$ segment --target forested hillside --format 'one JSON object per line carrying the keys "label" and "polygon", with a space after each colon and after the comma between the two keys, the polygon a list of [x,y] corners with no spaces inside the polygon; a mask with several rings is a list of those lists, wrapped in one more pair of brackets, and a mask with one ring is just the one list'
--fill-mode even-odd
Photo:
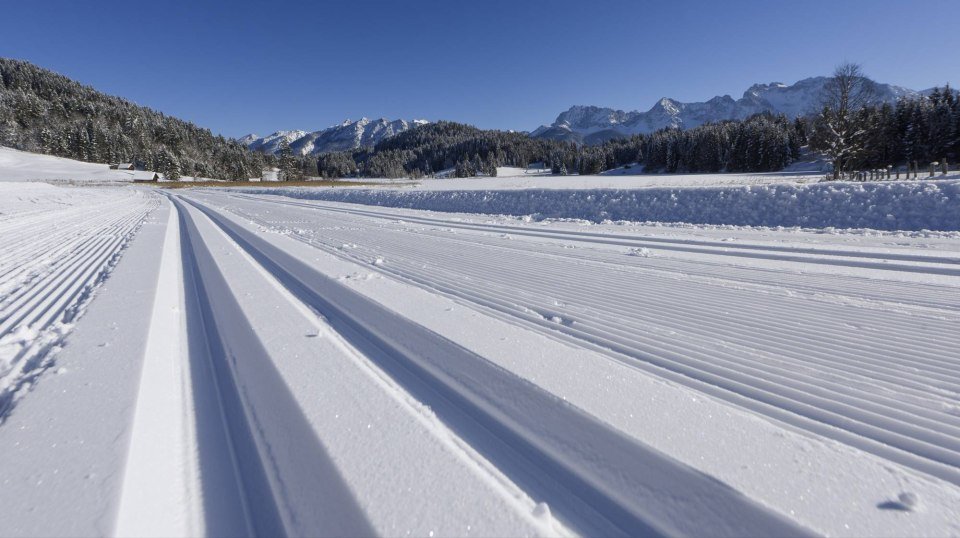
{"label": "forested hillside", "polygon": [[574,143],[531,137],[521,133],[485,130],[450,122],[439,122],[415,128],[384,141],[372,149],[323,155],[318,160],[319,173],[327,177],[339,177],[354,173],[370,177],[423,176],[450,169],[459,177],[494,174],[497,166],[525,167],[532,163],[543,162],[557,174],[593,174],[632,163],[644,164],[648,170],[669,172],[772,171],[781,169],[796,158],[804,141],[804,126],[797,127],[784,117],[762,114],[744,120],[710,124],[688,130],[666,129],[650,134],[612,140],[598,146],[581,146]]}
{"label": "forested hillside", "polygon": [[328,176],[334,176],[349,168],[360,169],[364,175],[378,177],[421,176],[452,168],[456,169],[458,177],[495,174],[495,166],[525,166],[529,163],[541,160],[555,148],[562,147],[562,143],[530,138],[525,133],[485,130],[462,124],[441,121],[417,127],[380,142],[373,149],[365,149],[350,153],[329,154],[321,157],[318,163],[321,173]]}
{"label": "forested hillside", "polygon": [[91,162],[140,162],[148,169],[160,171],[169,177],[196,176],[234,180],[260,176],[262,169],[272,163],[272,157],[248,150],[241,144],[190,123],[135,104],[122,98],[107,95],[58,74],[22,61],[0,58],[0,145]]}
{"label": "forested hillside", "polygon": [[412,128],[379,142],[376,147],[301,157],[284,142],[277,155],[249,150],[239,142],[118,97],[109,96],[50,71],[22,61],[0,58],[0,145],[91,162],[138,162],[169,177],[192,176],[237,180],[260,176],[263,169],[279,166],[282,179],[299,179],[317,174],[327,177],[423,177],[447,170],[460,177],[495,174],[498,166],[524,167],[540,161],[558,174],[594,174],[637,162],[648,172],[763,172],[780,170],[797,158],[804,144],[829,156],[840,173],[909,163],[922,167],[933,161],[960,159],[960,102],[952,89],[935,90],[928,95],[901,98],[896,104],[876,104],[873,83],[860,74],[858,65],[844,78],[836,74],[829,82],[847,81],[846,97],[809,119],[759,113],[743,120],[709,123],[690,129],[667,128],[651,133],[610,140],[594,147],[530,136],[524,133],[479,129],[468,125],[441,121]]}

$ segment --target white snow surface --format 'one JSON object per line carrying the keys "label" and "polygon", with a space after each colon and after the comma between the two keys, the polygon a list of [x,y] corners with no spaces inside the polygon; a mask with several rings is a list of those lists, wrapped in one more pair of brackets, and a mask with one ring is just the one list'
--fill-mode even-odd
{"label": "white snow surface", "polygon": [[[152,188],[0,183],[0,515],[4,535],[99,535],[306,535],[529,536],[608,535],[947,536],[960,534],[960,235],[954,222],[959,181],[806,184],[813,176],[775,175],[544,177],[536,175],[323,189],[199,189],[166,193]],[[641,223],[655,216],[736,220],[711,224]],[[771,223],[781,213],[809,217],[787,229]],[[883,231],[877,212],[891,212],[900,231]],[[436,211],[370,205],[438,206]],[[823,227],[829,222],[858,225],[849,229]]]}
{"label": "white snow surface", "polygon": [[907,181],[850,182],[819,182],[819,176],[783,173],[746,175],[728,174],[696,175],[586,176],[533,176],[431,180],[416,184],[383,186],[376,188],[274,188],[251,191],[299,198],[440,211],[528,216],[537,220],[547,218],[581,219],[597,223],[608,221],[636,221],[772,227],[834,228],[918,231],[923,230],[960,231],[960,176],[953,174],[943,179]]}
{"label": "white snow surface", "polygon": [[139,171],[111,170],[107,164],[90,163],[54,156],[21,151],[6,147],[0,146],[0,182],[49,181],[74,182],[101,182],[106,183],[131,182],[135,179],[152,179],[155,174],[151,171]]}
{"label": "white snow surface", "polygon": [[[252,230],[278,232],[275,244],[284,244],[325,273],[447,337],[654,448],[723,481],[775,511],[824,534],[893,535],[955,531],[956,464],[931,463],[924,458],[956,458],[927,452],[926,443],[952,443],[956,418],[953,391],[941,392],[938,368],[959,359],[951,343],[958,318],[956,238],[816,234],[804,232],[530,222],[520,220],[276,199],[272,204],[258,195],[226,195],[220,191],[197,196],[205,204],[233,214]],[[900,493],[913,493],[942,506],[921,513],[939,522],[910,520],[894,507]],[[312,247],[333,255],[318,257]]]}
{"label": "white snow surface", "polygon": [[158,204],[156,199],[134,190],[58,187],[42,184],[0,183],[0,328],[0,422],[29,390],[36,378],[53,365],[56,352],[90,300],[92,292],[111,270],[123,249],[145,217]]}

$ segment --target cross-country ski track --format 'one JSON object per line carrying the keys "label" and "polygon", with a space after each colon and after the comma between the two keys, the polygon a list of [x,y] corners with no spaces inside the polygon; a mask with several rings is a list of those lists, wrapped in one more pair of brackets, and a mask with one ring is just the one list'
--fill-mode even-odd
{"label": "cross-country ski track", "polygon": [[0,535],[251,536],[651,535],[656,536],[957,535],[960,531],[960,245],[955,234],[846,233],[705,226],[600,225],[386,208],[217,189],[76,188],[89,202],[63,206],[44,189],[34,210],[0,213],[0,367]]}

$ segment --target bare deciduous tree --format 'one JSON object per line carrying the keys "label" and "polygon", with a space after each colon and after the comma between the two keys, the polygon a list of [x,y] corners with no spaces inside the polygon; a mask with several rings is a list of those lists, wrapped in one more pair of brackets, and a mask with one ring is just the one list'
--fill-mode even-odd
{"label": "bare deciduous tree", "polygon": [[860,65],[853,63],[843,63],[836,68],[833,75],[824,86],[821,98],[823,112],[817,122],[817,139],[819,148],[827,153],[833,163],[833,176],[836,180],[864,149],[864,130],[855,117],[856,112],[865,106],[873,104],[877,96],[876,84],[864,75]]}
{"label": "bare deciduous tree", "polygon": [[876,84],[864,75],[862,68],[859,64],[851,63],[845,63],[836,67],[833,74],[824,86],[821,98],[821,105],[830,109],[839,115],[845,115],[856,111],[874,102],[877,96]]}

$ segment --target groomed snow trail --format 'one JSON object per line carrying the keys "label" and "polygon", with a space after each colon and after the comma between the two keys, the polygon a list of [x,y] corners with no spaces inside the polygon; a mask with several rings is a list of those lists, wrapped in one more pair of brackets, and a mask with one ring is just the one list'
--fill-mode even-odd
{"label": "groomed snow trail", "polygon": [[0,184],[0,194],[4,199],[0,206],[0,362],[0,423],[41,373],[52,365],[52,352],[58,348],[89,300],[92,291],[109,273],[124,247],[148,214],[158,206],[159,197],[137,189],[57,188],[42,184]]}
{"label": "groomed snow trail", "polygon": [[[558,518],[578,531],[593,535],[661,535],[694,534],[708,528],[713,535],[805,535],[806,531],[727,486],[636,441],[522,379],[499,368],[473,352],[389,310],[317,270],[269,240],[195,201],[175,202],[188,219],[188,231],[203,215],[217,225],[239,248],[305,306],[315,311],[372,367],[431,410],[455,436],[477,453],[484,466],[492,465],[536,499],[544,501]],[[237,466],[291,465],[291,476],[243,487],[243,494],[274,498],[277,512],[265,514],[264,527],[254,526],[255,533],[295,533],[300,523],[293,514],[283,515],[304,500],[283,495],[284,486],[305,470],[294,461],[277,461],[253,446],[237,456]],[[278,408],[278,391],[268,391],[270,397],[258,403],[251,390],[265,391],[270,375],[262,371],[255,376],[259,386],[246,388],[243,363],[237,362],[225,374],[247,397],[237,399],[237,407],[245,407],[258,425],[252,437],[272,437],[260,428],[272,420],[308,409],[302,404]],[[219,327],[236,327],[238,323],[217,323],[217,306],[212,304],[203,321],[217,326],[218,349],[213,351],[215,364],[234,354],[230,349],[242,345],[246,355],[257,354],[254,341],[243,345],[234,329],[222,334]],[[190,232],[204,295],[223,298],[227,293],[209,289],[207,285],[230,287],[219,279],[232,277],[225,272],[203,276],[210,268],[198,230]],[[248,430],[240,418],[227,415],[227,430]],[[278,431],[272,439],[289,439],[295,436],[289,430],[281,437]],[[237,315],[233,308],[219,314],[227,319]],[[379,483],[392,482],[397,478],[383,475]],[[248,444],[246,433],[233,446]],[[302,530],[314,529],[325,522],[319,520]],[[433,461],[429,474],[438,473],[437,461]],[[266,502],[248,504],[263,510]],[[348,484],[354,480],[348,473],[344,478]],[[322,445],[326,432],[318,431]],[[377,509],[367,515],[376,519]],[[448,481],[451,470],[442,473]],[[244,471],[243,476],[261,473]]]}
{"label": "groomed snow trail", "polygon": [[[388,260],[375,266],[379,270],[484,307],[496,313],[587,346],[771,416],[854,445],[960,484],[960,417],[955,406],[960,387],[960,254],[912,254],[781,247],[568,232],[545,232],[534,229],[481,224],[449,224],[412,217],[398,227],[396,214],[356,209],[283,202],[285,223],[264,217],[263,204],[240,198],[234,208],[268,226],[280,224],[317,246],[361,262]],[[883,277],[885,272],[943,276],[943,283],[904,282]],[[555,241],[536,248],[492,234],[510,234]],[[620,251],[579,253],[579,247],[606,243],[624,248]],[[744,265],[743,258],[781,264],[760,270]],[[867,277],[832,273],[863,268],[880,274]],[[300,228],[297,219],[309,218],[310,227]],[[480,232],[460,238],[456,230]]]}
{"label": "groomed snow trail", "polygon": [[[957,407],[960,337],[960,255],[952,249],[889,248],[889,242],[867,240],[853,248],[841,244],[786,244],[769,241],[737,242],[685,237],[658,237],[455,219],[400,210],[210,192],[188,196],[223,227],[230,212],[260,227],[290,236],[344,260],[451,299],[499,319],[741,407],[820,438],[830,439],[953,484],[960,484],[960,414]],[[518,475],[507,473],[530,492],[543,493]],[[561,511],[561,517],[576,528],[585,522]],[[447,425],[476,445],[452,418]],[[499,454],[483,453],[496,465],[502,465]],[[260,238],[260,249],[272,249],[271,240]],[[362,270],[346,281],[369,279]],[[301,298],[325,314],[325,308]],[[426,397],[407,386],[421,401]]]}
{"label": "groomed snow trail", "polygon": [[[268,271],[195,207],[173,196],[176,231],[168,231],[166,252],[173,248],[182,264],[182,289],[168,283],[165,288],[181,305],[172,316],[160,301],[153,311],[169,320],[157,327],[161,347],[172,348],[164,365],[148,347],[115,531],[122,535],[194,535],[305,536],[562,534],[566,532],[546,514],[536,516],[534,503],[378,370],[305,304],[285,289],[275,273]],[[158,469],[150,463],[166,454],[180,462],[160,488],[156,486]],[[148,443],[166,431],[169,446]]]}
{"label": "groomed snow trail", "polygon": [[[807,232],[724,227],[592,226],[576,222],[527,222],[518,218],[434,213],[213,190],[73,189],[19,185],[18,201],[0,200],[1,276],[3,337],[54,343],[59,375],[43,375],[49,352],[10,370],[21,387],[33,387],[0,425],[0,522],[15,535],[220,536],[506,536],[627,535],[664,536],[951,535],[960,533],[960,254],[956,233]],[[89,311],[64,338],[80,311]]]}

